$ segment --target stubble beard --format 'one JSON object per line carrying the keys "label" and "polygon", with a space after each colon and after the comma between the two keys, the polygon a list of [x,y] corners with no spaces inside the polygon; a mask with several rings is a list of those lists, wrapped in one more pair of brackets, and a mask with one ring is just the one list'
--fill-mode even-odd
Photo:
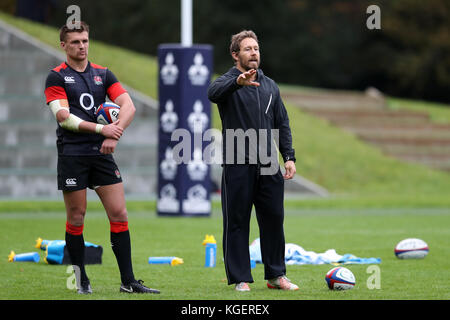
{"label": "stubble beard", "polygon": [[[258,61],[253,61],[247,60],[249,61],[243,61],[243,59],[240,59],[239,62],[240,66],[246,71],[248,71],[252,69],[258,69],[260,64],[260,59],[256,60]],[[256,67],[255,65],[256,63]]]}

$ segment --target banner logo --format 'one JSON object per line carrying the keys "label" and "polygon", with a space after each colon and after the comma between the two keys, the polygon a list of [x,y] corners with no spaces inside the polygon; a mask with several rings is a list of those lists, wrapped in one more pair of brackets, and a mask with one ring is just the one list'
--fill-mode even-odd
{"label": "banner logo", "polygon": [[179,210],[179,202],[177,199],[177,193],[176,189],[173,184],[168,184],[161,188],[160,195],[160,197],[157,202],[157,207],[159,211],[174,213],[177,213]]}
{"label": "banner logo", "polygon": [[165,105],[165,110],[162,114],[160,119],[161,121],[161,127],[164,132],[169,133],[173,131],[174,131],[178,124],[178,116],[176,112],[174,112],[174,105],[172,101],[173,100],[168,100]]}
{"label": "banner logo", "polygon": [[203,64],[204,60],[203,55],[200,53],[196,53],[193,60],[194,64],[190,66],[189,70],[188,71],[188,75],[192,85],[197,86],[204,86],[208,80],[209,78],[209,71],[207,67]]}
{"label": "banner logo", "polygon": [[178,67],[174,64],[174,60],[175,60],[173,55],[170,51],[165,58],[165,63],[161,69],[161,72],[160,72],[162,80],[165,85],[173,85],[177,82],[179,72]]}

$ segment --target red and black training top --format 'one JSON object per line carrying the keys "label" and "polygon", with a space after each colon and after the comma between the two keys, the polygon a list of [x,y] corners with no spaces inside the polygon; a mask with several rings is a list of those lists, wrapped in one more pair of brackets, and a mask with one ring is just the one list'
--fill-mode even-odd
{"label": "red and black training top", "polygon": [[[46,103],[59,99],[67,99],[70,107],[70,112],[85,121],[96,122],[95,115],[95,111],[98,106],[106,101],[106,95],[112,101],[122,94],[126,92],[113,73],[108,69],[99,65],[89,62],[86,68],[83,72],[78,72],[73,69],[64,61],[62,64],[50,71],[46,80],[45,89]],[[57,137],[57,146],[59,155],[100,155],[100,149],[104,139],[103,135],[91,133],[73,132],[62,128],[59,124],[56,131]]]}

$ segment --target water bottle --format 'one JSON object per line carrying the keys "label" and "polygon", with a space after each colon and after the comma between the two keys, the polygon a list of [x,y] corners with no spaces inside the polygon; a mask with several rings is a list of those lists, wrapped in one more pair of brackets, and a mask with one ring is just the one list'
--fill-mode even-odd
{"label": "water bottle", "polygon": [[167,256],[169,257],[149,257],[148,262],[150,264],[169,264],[172,266],[178,265],[184,263],[183,259],[177,257],[171,256]]}
{"label": "water bottle", "polygon": [[39,254],[36,252],[32,252],[19,254],[15,254],[14,250],[13,252],[12,250],[9,256],[8,255],[8,260],[11,262],[35,262],[35,263],[39,262],[40,258]]}
{"label": "water bottle", "polygon": [[206,235],[204,242],[203,240],[203,245],[205,245],[205,267],[215,267],[216,265],[216,260],[217,246],[216,241],[213,235]]}
{"label": "water bottle", "polygon": [[48,245],[51,241],[52,240],[45,240],[39,237],[36,241],[36,243],[35,247],[37,248],[45,251],[46,250]]}
{"label": "water bottle", "polygon": [[216,265],[216,260],[217,244],[215,243],[208,243],[207,245],[206,243],[205,254],[205,267],[215,267]]}

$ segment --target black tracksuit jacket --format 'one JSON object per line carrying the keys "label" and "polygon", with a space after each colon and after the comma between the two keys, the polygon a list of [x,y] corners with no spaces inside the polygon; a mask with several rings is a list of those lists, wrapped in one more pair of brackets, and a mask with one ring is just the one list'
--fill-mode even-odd
{"label": "black tracksuit jacket", "polygon": [[[218,105],[223,130],[224,162],[226,158],[226,140],[225,129],[241,129],[246,132],[249,129],[254,129],[258,132],[259,129],[279,129],[279,149],[284,161],[291,160],[295,160],[295,153],[292,147],[292,139],[288,115],[284,105],[280,96],[279,88],[273,80],[263,74],[261,69],[257,69],[257,77],[256,81],[260,83],[260,87],[250,86],[241,86],[236,83],[237,77],[242,73],[236,67],[232,67],[229,71],[218,78],[208,87],[208,96],[209,100]],[[248,160],[248,153],[245,158]]]}

